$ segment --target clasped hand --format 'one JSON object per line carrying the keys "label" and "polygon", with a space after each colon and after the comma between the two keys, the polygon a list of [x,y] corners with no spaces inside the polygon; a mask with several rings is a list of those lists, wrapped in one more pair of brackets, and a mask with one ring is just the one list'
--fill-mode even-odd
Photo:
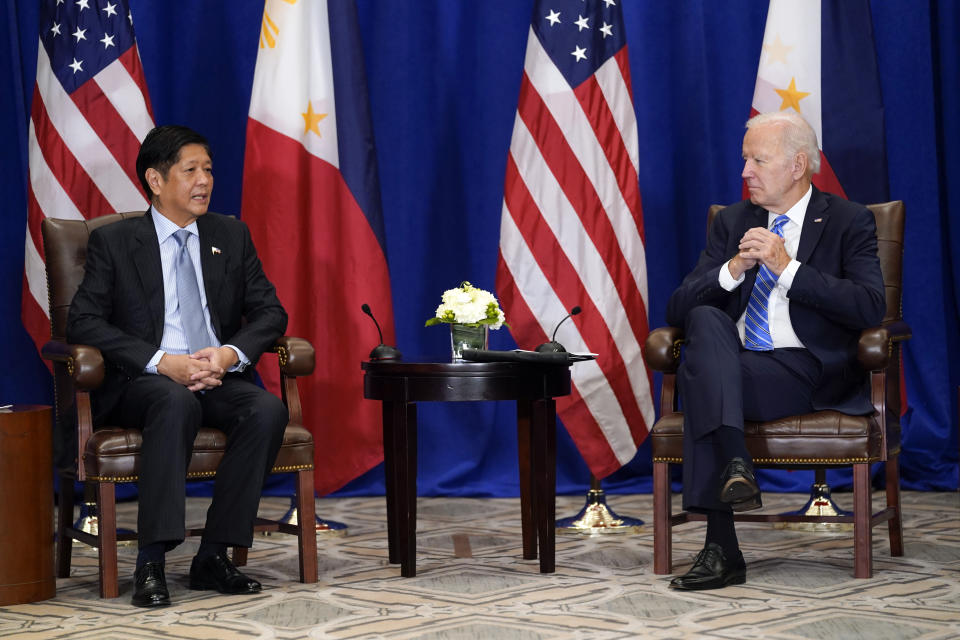
{"label": "clasped hand", "polygon": [[784,238],[762,227],[755,227],[748,230],[741,239],[739,245],[739,252],[729,261],[729,270],[734,279],[739,279],[742,274],[759,263],[765,265],[772,273],[779,276],[789,263],[791,259],[785,249]]}
{"label": "clasped hand", "polygon": [[207,347],[190,354],[164,354],[157,365],[157,371],[178,383],[184,385],[191,391],[198,391],[222,385],[222,379],[228,369],[237,362],[237,354],[230,347]]}

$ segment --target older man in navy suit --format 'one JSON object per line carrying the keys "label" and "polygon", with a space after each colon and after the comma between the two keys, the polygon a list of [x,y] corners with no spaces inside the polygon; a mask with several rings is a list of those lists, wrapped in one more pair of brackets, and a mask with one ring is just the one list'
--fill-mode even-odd
{"label": "older man in navy suit", "polygon": [[234,218],[207,212],[213,185],[211,152],[207,139],[185,127],[165,126],[153,129],[143,141],[136,163],[138,176],[152,203],[145,215],[101,227],[90,233],[84,278],[69,310],[67,337],[72,342],[98,346],[107,365],[104,384],[93,397],[94,425],[109,421],[140,427],[143,437],[139,477],[138,552],[133,605],[148,607],[170,604],[164,571],[164,553],[184,540],[185,478],[195,436],[201,424],[224,430],[229,444],[218,469],[201,545],[190,569],[190,587],[235,594],[260,592],[261,585],[238,571],[226,555],[227,546],[250,546],[262,486],[281,445],[289,414],[281,401],[252,382],[252,364],[285,332],[287,316],[264,273],[245,224]]}
{"label": "older man in navy suit", "polygon": [[743,143],[743,177],[751,198],[721,210],[713,222],[706,247],[693,271],[685,278],[668,303],[667,322],[685,329],[686,349],[677,377],[684,410],[684,508],[707,515],[706,543],[689,572],[670,583],[676,589],[711,589],[746,582],[746,568],[734,527],[733,513],[761,507],[761,497],[744,440],[743,420],[763,421],[827,408],[858,415],[871,413],[866,374],[855,361],[859,331],[880,322],[886,305],[878,255],[874,217],[867,208],[813,188],[810,178],[819,170],[820,156],[815,132],[803,118],[792,112],[762,114],[749,120]]}

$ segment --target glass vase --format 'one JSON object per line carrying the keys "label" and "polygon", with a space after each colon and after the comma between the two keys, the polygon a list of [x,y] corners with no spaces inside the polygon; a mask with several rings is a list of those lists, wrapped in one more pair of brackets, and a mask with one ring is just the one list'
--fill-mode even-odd
{"label": "glass vase", "polygon": [[463,358],[463,349],[469,349],[484,350],[488,348],[489,325],[478,325],[450,323],[452,357],[453,361],[461,361]]}

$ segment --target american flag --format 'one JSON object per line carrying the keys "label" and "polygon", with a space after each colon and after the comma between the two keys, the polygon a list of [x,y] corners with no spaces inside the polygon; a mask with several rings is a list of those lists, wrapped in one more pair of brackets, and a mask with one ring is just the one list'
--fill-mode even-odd
{"label": "american flag", "polygon": [[22,315],[24,324],[38,346],[50,337],[46,281],[40,225],[44,217],[84,219],[119,211],[145,210],[149,203],[136,177],[135,161],[141,141],[154,125],[127,0],[44,0],[40,6],[38,59],[28,136],[29,172],[28,206]]}
{"label": "american flag", "polygon": [[596,361],[576,364],[572,370],[573,394],[557,401],[559,415],[593,474],[601,479],[632,459],[654,419],[650,377],[640,352],[648,331],[644,232],[637,171],[638,157],[637,127],[632,102],[625,30],[619,0],[537,0],[528,39],[523,79],[507,165],[501,224],[497,287],[513,336],[521,347],[530,348],[549,339],[557,322],[578,304],[584,312],[562,326],[556,338],[570,351],[599,353]]}

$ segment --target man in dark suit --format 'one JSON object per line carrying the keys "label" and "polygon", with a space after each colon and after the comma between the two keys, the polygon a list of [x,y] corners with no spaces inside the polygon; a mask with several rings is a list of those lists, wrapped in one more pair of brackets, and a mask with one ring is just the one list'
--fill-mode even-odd
{"label": "man in dark suit", "polygon": [[761,114],[748,121],[743,144],[743,177],[751,198],[721,210],[711,225],[707,245],[694,270],[685,278],[668,303],[667,322],[685,329],[685,355],[676,377],[684,410],[684,508],[707,515],[706,543],[688,574],[674,578],[670,586],[679,589],[710,589],[746,582],[746,568],[735,533],[733,513],[761,507],[761,498],[744,440],[743,419],[761,421],[828,408],[852,414],[871,414],[866,375],[855,361],[859,331],[880,322],[886,305],[878,255],[874,215],[864,207],[815,189],[810,178],[819,170],[820,156],[815,132],[803,118],[792,112]]}
{"label": "man in dark suit", "polygon": [[228,546],[251,546],[253,525],[263,483],[276,458],[289,417],[282,401],[253,383],[251,366],[286,330],[287,316],[264,273],[245,224],[231,217],[207,212],[213,184],[211,153],[207,139],[185,127],[165,126],[153,129],[143,141],[136,163],[138,176],[152,203],[145,215],[98,228],[90,234],[84,278],[69,310],[67,336],[70,341],[100,348],[107,368],[104,383],[93,397],[94,424],[113,422],[140,427],[143,437],[139,478],[138,553],[133,604],[146,607],[170,604],[164,573],[164,553],[183,541],[185,533],[185,478],[195,436],[200,425],[213,426],[226,432],[229,446],[218,469],[202,541],[190,569],[190,587],[232,594],[260,592],[261,584],[238,571],[225,554]]}

